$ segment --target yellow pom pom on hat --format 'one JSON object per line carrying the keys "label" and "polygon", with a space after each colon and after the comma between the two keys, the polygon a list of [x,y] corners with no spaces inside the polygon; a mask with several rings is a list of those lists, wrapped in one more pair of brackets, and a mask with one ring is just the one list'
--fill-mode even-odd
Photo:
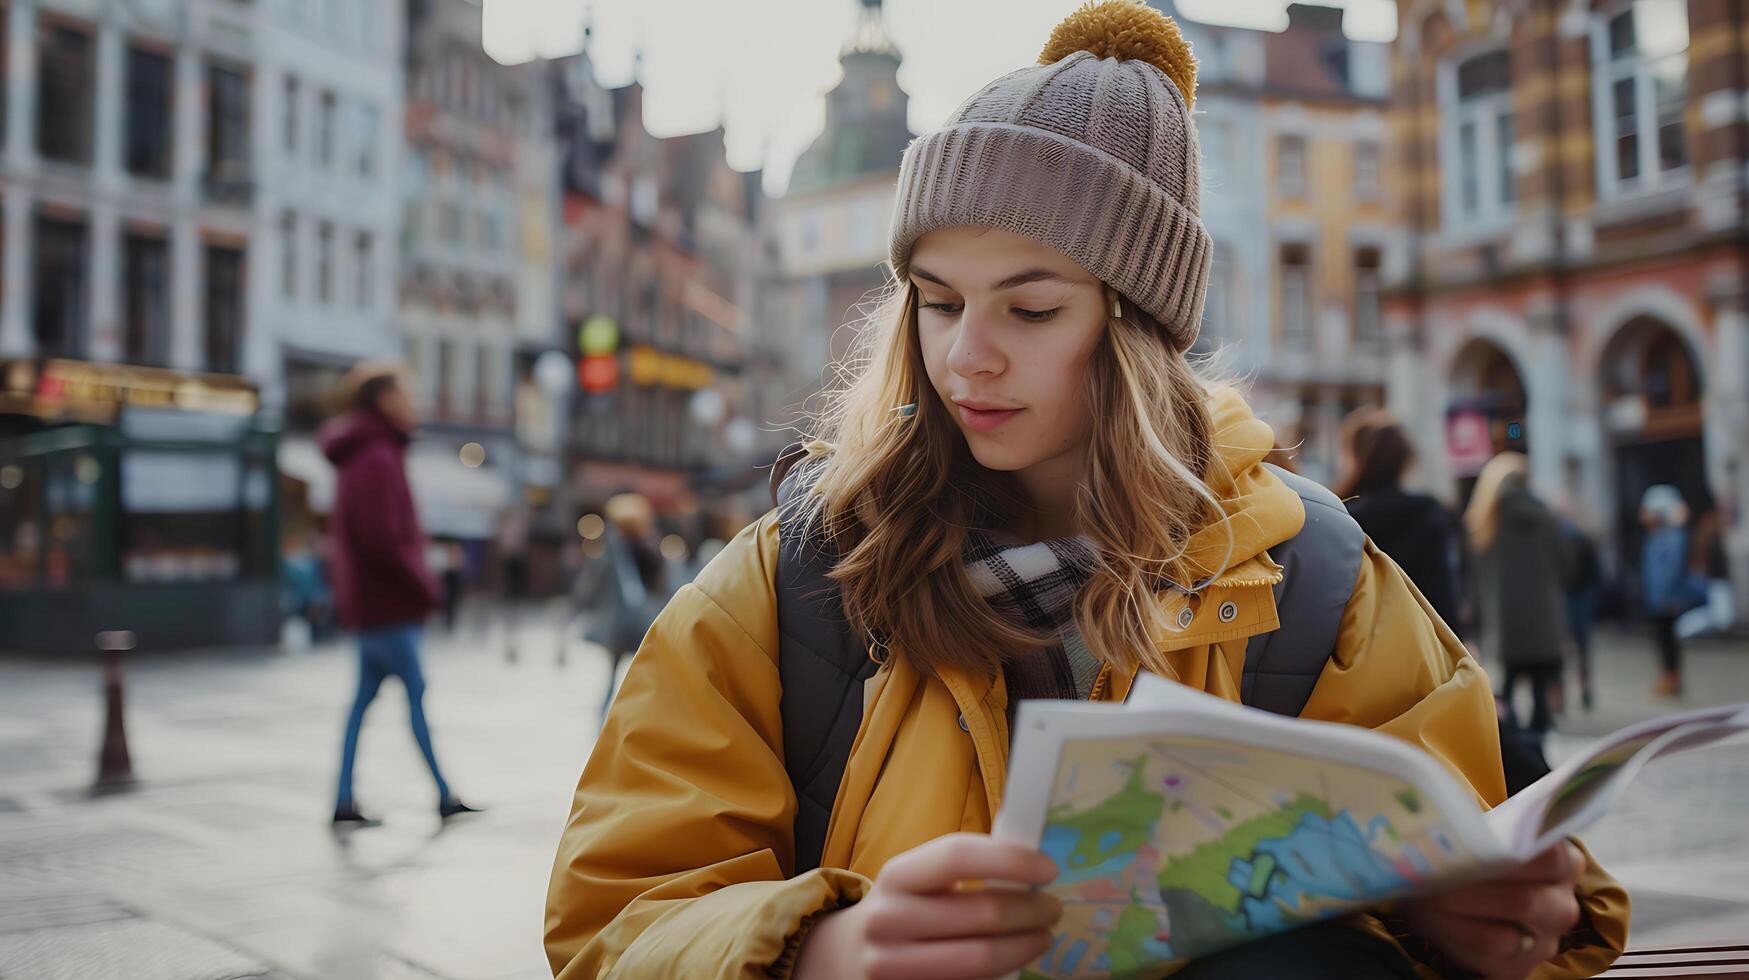
{"label": "yellow pom pom on hat", "polygon": [[1177,23],[1170,17],[1139,0],[1095,0],[1074,11],[1055,27],[1039,58],[1040,64],[1052,64],[1078,51],[1087,51],[1099,58],[1145,62],[1157,68],[1176,84],[1188,105],[1194,107],[1196,84],[1197,62]]}
{"label": "yellow pom pom on hat", "polygon": [[1171,346],[1184,351],[1194,342],[1202,317],[1212,246],[1200,218],[1200,153],[1191,112],[1196,88],[1196,60],[1175,21],[1138,0],[1102,0],[1072,11],[1053,31],[1037,63],[998,77],[964,102],[938,131],[916,138],[907,149],[900,171],[888,253],[895,276],[905,279],[912,245],[931,229],[963,225],[994,227],[1031,237],[1071,257],[1157,322]]}

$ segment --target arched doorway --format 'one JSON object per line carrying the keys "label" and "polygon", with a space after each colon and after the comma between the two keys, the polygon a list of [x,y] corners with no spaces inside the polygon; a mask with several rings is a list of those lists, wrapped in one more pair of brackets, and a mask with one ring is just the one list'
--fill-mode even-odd
{"label": "arched doorway", "polygon": [[1637,569],[1642,532],[1638,505],[1646,489],[1655,484],[1672,484],[1682,492],[1693,514],[1703,519],[1714,507],[1706,476],[1703,437],[1703,380],[1696,359],[1680,334],[1657,318],[1642,316],[1628,322],[1608,342],[1600,360],[1604,421],[1609,437],[1616,503],[1615,528],[1622,556],[1629,567]]}
{"label": "arched doorway", "polygon": [[1524,423],[1528,401],[1522,377],[1515,362],[1504,349],[1490,340],[1474,339],[1464,346],[1453,360],[1450,388],[1451,396],[1445,411],[1446,452],[1456,483],[1460,505],[1466,504],[1479,472],[1489,459],[1501,451],[1527,452],[1528,434]]}

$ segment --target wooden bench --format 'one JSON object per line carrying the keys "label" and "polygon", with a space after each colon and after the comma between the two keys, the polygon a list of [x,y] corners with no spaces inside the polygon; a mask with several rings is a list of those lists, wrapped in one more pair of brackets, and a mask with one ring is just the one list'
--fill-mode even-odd
{"label": "wooden bench", "polygon": [[1721,942],[1707,945],[1658,947],[1630,949],[1601,977],[1619,980],[1652,980],[1656,978],[1676,978],[1697,977],[1749,979],[1749,945]]}

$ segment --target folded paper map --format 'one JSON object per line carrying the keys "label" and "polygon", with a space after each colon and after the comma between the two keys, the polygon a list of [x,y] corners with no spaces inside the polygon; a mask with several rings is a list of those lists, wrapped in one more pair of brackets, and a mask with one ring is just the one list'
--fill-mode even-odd
{"label": "folded paper map", "polygon": [[1063,901],[1064,911],[1051,949],[1022,976],[1063,978],[1152,974],[1162,963],[1193,958],[1333,916],[1484,877],[1531,858],[1599,817],[1640,767],[1661,755],[1706,744],[1749,729],[1749,704],[1677,714],[1621,730],[1486,814],[1468,788],[1422,750],[1386,735],[1351,726],[1291,719],[1240,706],[1144,673],[1125,704],[1030,700],[1020,705],[1006,797],[993,834],[1037,846],[1058,863],[1060,876],[1047,888]]}

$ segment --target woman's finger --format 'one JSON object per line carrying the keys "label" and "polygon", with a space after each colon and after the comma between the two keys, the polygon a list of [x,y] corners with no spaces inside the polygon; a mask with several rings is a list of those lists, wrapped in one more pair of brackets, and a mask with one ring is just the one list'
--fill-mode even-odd
{"label": "woman's finger", "polygon": [[1579,920],[1579,905],[1570,885],[1544,885],[1500,881],[1483,883],[1456,890],[1441,897],[1438,906],[1445,915],[1467,918],[1486,919],[1523,924],[1538,931],[1564,936]]}
{"label": "woman's finger", "polygon": [[890,898],[872,897],[868,902],[865,933],[872,942],[898,942],[991,936],[1047,930],[1061,917],[1061,901],[1048,893],[1008,888],[990,888],[953,893],[922,895],[900,893]]}
{"label": "woman's finger", "polygon": [[916,894],[948,891],[958,882],[972,880],[990,880],[1032,885],[1046,884],[1058,875],[1056,863],[1033,847],[994,839],[985,834],[955,833],[932,840],[892,859],[881,871],[878,885]]}
{"label": "woman's finger", "polygon": [[868,980],[985,980],[1003,976],[1039,959],[1049,949],[1052,937],[1047,930],[979,939],[958,939],[870,946],[864,966]]}
{"label": "woman's finger", "polygon": [[[1518,924],[1499,920],[1451,916],[1428,922],[1416,930],[1463,969],[1489,976],[1522,976],[1527,968],[1552,956],[1558,951],[1559,937],[1532,930],[1528,933]],[[1526,943],[1527,934],[1532,938]]]}

